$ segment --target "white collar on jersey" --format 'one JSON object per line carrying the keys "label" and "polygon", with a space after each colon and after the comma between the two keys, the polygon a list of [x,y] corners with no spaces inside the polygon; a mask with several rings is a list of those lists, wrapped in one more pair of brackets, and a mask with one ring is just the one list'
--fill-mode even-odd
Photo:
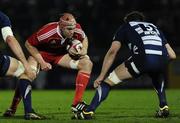
{"label": "white collar on jersey", "polygon": [[60,28],[58,24],[57,29],[57,33],[60,37],[64,38],[63,37],[61,34]]}
{"label": "white collar on jersey", "polygon": [[66,38],[65,38],[61,35],[61,31],[59,27],[59,24],[57,27],[57,33],[62,39],[61,40],[61,44],[63,44],[65,42]]}

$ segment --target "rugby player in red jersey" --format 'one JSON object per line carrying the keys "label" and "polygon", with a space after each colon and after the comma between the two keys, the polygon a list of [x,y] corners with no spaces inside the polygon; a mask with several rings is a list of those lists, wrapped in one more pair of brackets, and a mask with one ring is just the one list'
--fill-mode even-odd
{"label": "rugby player in red jersey", "polygon": [[[76,87],[74,99],[72,105],[72,110],[74,114],[76,114],[75,112],[79,110],[86,105],[82,100],[83,94],[85,90],[89,80],[93,64],[87,55],[88,44],[88,40],[87,37],[84,32],[81,28],[80,24],[77,23],[73,15],[69,13],[64,13],[60,18],[58,22],[54,22],[46,24],[46,25],[41,28],[36,32],[29,37],[26,42],[25,45],[27,49],[31,55],[29,58],[29,63],[33,66],[36,73],[38,74],[39,68],[38,66],[40,66],[41,70],[46,71],[52,69],[52,65],[57,65],[65,68],[72,69],[77,69],[78,73],[75,81],[76,85]],[[26,86],[26,88],[30,88],[28,91],[24,90],[23,102],[27,102],[27,103],[25,107],[30,107],[26,109],[32,110],[31,106],[31,84],[34,79],[35,78],[29,78],[28,76],[24,75],[28,79],[24,79],[24,86]],[[17,88],[14,96],[13,101],[10,107],[4,114],[4,116],[12,116],[15,114],[20,98],[18,90],[19,86]],[[70,41],[75,39],[81,41],[83,46],[80,52],[67,52],[66,48]],[[41,117],[37,118],[35,118],[29,114],[25,115],[26,120],[27,119],[41,119]],[[74,56],[78,56],[79,58],[74,59],[73,55]],[[32,112],[30,111],[24,111],[27,112]]]}

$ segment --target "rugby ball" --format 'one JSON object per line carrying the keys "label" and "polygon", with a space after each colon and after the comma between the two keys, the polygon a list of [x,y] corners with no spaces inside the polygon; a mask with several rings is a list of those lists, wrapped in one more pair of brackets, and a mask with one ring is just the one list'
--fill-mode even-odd
{"label": "rugby ball", "polygon": [[82,43],[80,43],[82,42],[76,39],[75,39],[73,40],[72,40],[70,44],[68,44],[66,48],[69,54],[72,55],[73,55],[73,53],[77,54],[78,55],[82,49],[83,47]]}

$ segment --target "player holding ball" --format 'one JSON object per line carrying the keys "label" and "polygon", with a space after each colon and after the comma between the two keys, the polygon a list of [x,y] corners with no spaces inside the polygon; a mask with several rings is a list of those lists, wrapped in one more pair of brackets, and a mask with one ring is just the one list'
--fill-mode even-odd
{"label": "player holding ball", "polygon": [[[82,101],[83,94],[89,81],[90,76],[93,64],[87,55],[88,41],[87,37],[84,32],[81,28],[80,24],[77,23],[73,15],[69,13],[64,13],[60,18],[58,22],[53,22],[47,24],[41,28],[36,32],[29,37],[26,42],[25,45],[27,49],[31,55],[29,58],[29,63],[33,66],[36,73],[38,74],[38,66],[40,66],[41,70],[46,71],[52,69],[52,65],[55,65],[70,69],[76,69],[78,72],[75,82],[76,86],[75,94],[72,105],[72,111],[76,116],[76,112],[82,109],[84,107],[87,105]],[[28,76],[24,75],[27,79],[24,79],[23,87],[25,86],[23,98],[22,98],[25,103],[25,107],[29,107],[24,112],[32,112],[27,110],[33,110],[31,106],[31,89],[26,93],[27,88],[31,87],[31,84],[34,78],[29,78]],[[17,86],[13,101],[10,107],[3,115],[9,117],[14,115],[16,111],[17,105],[21,98],[20,94],[18,94],[18,89],[22,86]],[[34,117],[33,115],[26,113],[25,119],[41,119],[41,117]]]}

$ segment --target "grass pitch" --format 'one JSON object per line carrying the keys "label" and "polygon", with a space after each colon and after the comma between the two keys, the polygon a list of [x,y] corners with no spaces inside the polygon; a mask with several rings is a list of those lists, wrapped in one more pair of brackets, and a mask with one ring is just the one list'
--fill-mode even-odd
{"label": "grass pitch", "polygon": [[[10,104],[13,95],[13,91],[0,91],[0,123],[71,123],[108,123],[106,122],[113,123],[170,123],[180,123],[180,90],[167,90],[167,98],[169,103],[170,111],[170,117],[165,119],[158,119],[154,118],[155,111],[158,107],[158,102],[156,94],[154,90],[112,90],[109,96],[105,102],[96,110],[95,119],[86,121],[76,120],[71,120],[71,115],[70,109],[74,94],[74,91],[69,90],[51,91],[46,91],[33,91],[32,95],[33,99],[33,106],[36,112],[40,113],[48,117],[50,119],[39,121],[27,121],[23,119],[23,107],[22,102],[19,106],[17,112],[15,116],[11,118],[6,118],[2,117],[2,113],[7,109]],[[89,103],[93,96],[95,91],[91,91],[87,90],[85,94],[85,100]]]}

